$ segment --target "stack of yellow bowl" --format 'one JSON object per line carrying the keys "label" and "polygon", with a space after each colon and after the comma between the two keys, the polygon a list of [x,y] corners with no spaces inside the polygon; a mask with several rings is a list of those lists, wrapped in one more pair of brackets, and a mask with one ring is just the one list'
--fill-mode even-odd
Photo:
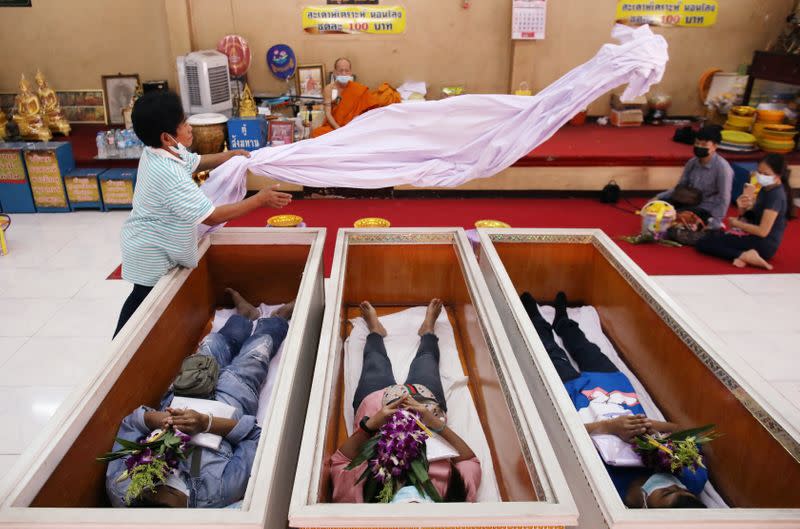
{"label": "stack of yellow bowl", "polygon": [[756,110],[754,107],[744,106],[737,106],[732,108],[728,115],[727,121],[722,128],[726,130],[749,132],[753,124],[754,119],[756,115]]}
{"label": "stack of yellow bowl", "polygon": [[759,145],[763,151],[783,154],[791,152],[795,147],[795,143],[794,139],[798,131],[792,125],[774,124],[765,124],[761,133],[759,140]]}
{"label": "stack of yellow bowl", "polygon": [[782,124],[785,117],[783,110],[771,109],[765,109],[761,108],[757,110],[757,120],[753,127],[752,133],[760,140],[763,134],[764,127],[771,125],[777,125]]}
{"label": "stack of yellow bowl", "polygon": [[757,150],[756,144],[757,140],[752,134],[743,131],[727,130],[722,130],[722,141],[719,146],[720,149],[735,152],[749,152]]}

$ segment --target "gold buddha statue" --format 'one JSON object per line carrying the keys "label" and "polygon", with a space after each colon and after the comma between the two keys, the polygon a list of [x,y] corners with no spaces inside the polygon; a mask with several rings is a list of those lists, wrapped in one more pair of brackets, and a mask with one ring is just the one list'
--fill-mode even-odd
{"label": "gold buddha statue", "polygon": [[23,74],[19,83],[20,92],[15,99],[15,109],[12,119],[18,125],[19,135],[26,140],[36,140],[47,141],[51,139],[52,135],[49,129],[45,125],[41,115],[41,105],[38,96],[30,91],[30,84]]}
{"label": "gold buddha statue", "polygon": [[1,108],[0,110],[0,141],[5,141],[8,136],[7,127],[8,120],[5,114]]}
{"label": "gold buddha statue", "polygon": [[56,92],[49,87],[41,71],[38,69],[35,79],[38,86],[38,96],[42,106],[42,113],[45,123],[53,133],[69,134],[71,128],[68,122],[64,117],[62,113]]}
{"label": "gold buddha statue", "polygon": [[239,117],[255,117],[258,113],[255,101],[249,87],[246,83],[239,102]]}

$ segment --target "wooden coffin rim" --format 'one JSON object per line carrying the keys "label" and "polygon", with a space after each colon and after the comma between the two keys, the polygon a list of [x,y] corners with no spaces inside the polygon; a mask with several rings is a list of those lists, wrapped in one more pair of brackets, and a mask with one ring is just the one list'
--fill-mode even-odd
{"label": "wooden coffin rim", "polygon": [[[542,423],[505,334],[465,232],[460,228],[395,228],[374,230],[356,229],[340,229],[338,233],[331,277],[326,289],[326,308],[305,427],[289,514],[290,527],[368,527],[521,526],[542,525],[553,526],[576,525],[578,516],[577,508]],[[323,389],[331,387],[340,368],[343,341],[339,329],[341,318],[347,250],[350,245],[372,244],[439,244],[454,245],[469,294],[472,299],[505,396],[512,404],[512,414],[527,464],[540,481],[535,484],[538,494],[547,501],[443,504],[390,505],[318,503],[317,498],[323,464],[327,414],[332,404],[330,392]],[[497,322],[493,327],[485,322]]]}
{"label": "wooden coffin rim", "polygon": [[[240,509],[171,509],[166,517],[163,509],[65,508],[33,508],[25,506],[32,500],[98,407],[158,319],[193,271],[189,269],[176,269],[160,279],[149,295],[126,327],[110,344],[112,351],[107,360],[84,385],[74,390],[8,474],[0,491],[0,526],[37,526],[81,528],[90,525],[139,528],[157,526],[202,527],[264,527],[268,515],[267,508],[269,495],[274,487],[281,487],[274,474],[279,454],[265,452],[269,446],[277,446],[286,428],[289,387],[293,373],[297,368],[305,331],[303,326],[291,325],[285,341],[286,354],[281,364],[265,423],[271,426],[262,430],[250,480]],[[305,245],[309,247],[294,311],[297,321],[306,321],[310,313],[315,281],[322,284],[322,257],[326,230],[322,228],[269,229],[259,228],[225,228],[204,237],[198,246],[201,259],[212,245]],[[51,443],[50,439],[59,439],[59,443]]]}
{"label": "wooden coffin rim", "polygon": [[624,505],[599,457],[593,443],[577,413],[573,413],[574,406],[562,384],[553,382],[559,378],[527,314],[493,243],[564,243],[593,245],[690,349],[738,399],[793,457],[797,458],[800,435],[791,425],[792,416],[791,405],[784,408],[790,412],[780,411],[766,402],[764,395],[769,395],[771,399],[785,400],[755,375],[752,383],[744,382],[741,372],[756,373],[737,359],[725,359],[716,352],[716,338],[703,336],[697,330],[700,326],[696,319],[676,306],[673,300],[600,229],[535,229],[513,228],[509,229],[478,229],[483,254],[496,277],[501,294],[514,316],[513,321],[545,383],[547,393],[552,400],[560,421],[567,432],[583,471],[583,475],[570,477],[588,481],[604,515],[612,527],[637,526],[684,527],[702,520],[703,527],[722,527],[731,524],[744,528],[782,528],[797,527],[800,522],[800,509],[776,508],[772,509],[756,508],[706,509],[699,518],[696,509],[629,509]]}

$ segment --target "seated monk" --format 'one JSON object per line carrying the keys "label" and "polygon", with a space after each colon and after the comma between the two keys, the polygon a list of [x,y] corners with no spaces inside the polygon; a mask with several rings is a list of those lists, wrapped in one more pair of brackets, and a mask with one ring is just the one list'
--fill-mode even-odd
{"label": "seated monk", "polygon": [[[635,397],[635,390],[625,374],[619,371],[598,346],[587,339],[577,323],[567,316],[567,297],[562,291],[557,294],[555,302],[555,316],[552,326],[539,312],[536,301],[529,292],[521,294],[522,303],[571,398],[577,410],[590,406],[585,391],[600,387],[608,392],[616,390]],[[644,467],[622,467],[605,464],[606,468],[623,502],[630,508],[706,508],[698,498],[708,479],[706,468],[698,467],[694,472],[685,468],[677,475],[650,470]],[[676,423],[654,420],[646,417],[640,403],[619,405],[619,411],[616,417],[585,424],[589,435],[615,435],[627,443],[640,434],[677,431],[681,428]],[[573,367],[566,353],[553,338],[553,330],[561,337],[564,346],[578,365],[580,372]]]}
{"label": "seated monk", "polygon": [[323,97],[326,119],[324,124],[312,131],[311,137],[315,138],[345,125],[361,114],[373,109],[402,101],[399,93],[385,82],[375,91],[370,91],[368,87],[353,80],[351,60],[344,58],[340,58],[335,61],[334,69],[335,79],[323,89]]}

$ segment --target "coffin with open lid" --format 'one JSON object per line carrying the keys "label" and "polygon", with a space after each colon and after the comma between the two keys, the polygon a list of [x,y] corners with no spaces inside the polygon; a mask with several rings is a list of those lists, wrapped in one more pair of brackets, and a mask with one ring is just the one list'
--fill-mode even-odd
{"label": "coffin with open lid", "polygon": [[[581,527],[748,527],[800,527],[800,434],[790,425],[799,423],[790,410],[772,407],[763,396],[776,394],[756,376],[748,384],[740,374],[748,368],[729,355],[725,356],[716,338],[704,336],[694,318],[677,305],[601,230],[481,229],[479,262],[509,338],[580,510]],[[551,300],[562,289],[571,301],[595,307],[603,331],[632,373],[636,376],[669,421],[695,425],[714,424],[723,436],[712,442],[706,456],[712,485],[730,508],[688,509],[632,509],[625,506],[616,491],[598,453],[519,299],[521,292],[529,291],[539,300]]]}
{"label": "coffin with open lid", "polygon": [[[0,494],[0,527],[199,527],[280,528],[285,526],[324,306],[322,258],[325,229],[226,228],[203,238],[200,244],[201,259],[196,269],[177,269],[162,278],[120,334],[108,346],[113,350],[88,383],[72,394],[7,477],[5,490]],[[184,357],[193,353],[200,339],[209,332],[215,308],[229,303],[223,289],[233,287],[251,301],[277,305],[296,298],[296,304],[283,349],[247,491],[240,509],[110,509],[105,489],[105,464],[96,462],[95,457],[110,449],[121,420],[140,404],[155,406],[175,375]]]}
{"label": "coffin with open lid", "polygon": [[[344,229],[338,233],[332,273],[327,289],[326,309],[289,518],[291,527],[386,527],[535,526],[561,527],[576,524],[577,511],[533,402],[523,380],[464,231],[457,228],[410,228],[406,229]],[[452,328],[458,355],[489,451],[498,493],[498,501],[470,503],[406,504],[331,503],[330,457],[348,436],[344,416],[345,405],[344,390],[344,343],[353,328],[348,321],[358,315],[358,303],[368,299],[381,315],[394,314],[410,307],[425,305],[434,297],[442,298]]]}

